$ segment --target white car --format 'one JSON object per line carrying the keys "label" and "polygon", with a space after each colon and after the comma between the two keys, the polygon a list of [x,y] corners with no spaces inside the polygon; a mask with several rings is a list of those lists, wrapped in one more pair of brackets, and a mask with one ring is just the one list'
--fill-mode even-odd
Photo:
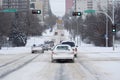
{"label": "white car", "polygon": [[33,45],[31,49],[32,53],[38,52],[43,53],[44,53],[44,51],[40,45],[36,46],[37,45]]}
{"label": "white car", "polygon": [[53,62],[56,60],[72,60],[70,61],[74,62],[74,53],[71,47],[72,46],[67,45],[59,44],[57,45],[52,49],[51,60]]}

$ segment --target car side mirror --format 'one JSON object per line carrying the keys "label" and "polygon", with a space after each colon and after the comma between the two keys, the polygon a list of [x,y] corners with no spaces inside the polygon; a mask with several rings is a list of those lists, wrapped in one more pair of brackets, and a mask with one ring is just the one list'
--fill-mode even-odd
{"label": "car side mirror", "polygon": [[50,47],[50,51],[53,51],[52,47],[51,49]]}
{"label": "car side mirror", "polygon": [[76,47],[78,47],[77,45]]}

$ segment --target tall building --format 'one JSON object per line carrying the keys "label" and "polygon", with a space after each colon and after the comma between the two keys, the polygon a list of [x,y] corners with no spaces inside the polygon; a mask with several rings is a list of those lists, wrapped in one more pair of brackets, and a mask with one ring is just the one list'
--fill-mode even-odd
{"label": "tall building", "polygon": [[2,0],[0,0],[0,8],[2,8]]}
{"label": "tall building", "polygon": [[66,5],[66,11],[65,9],[66,12],[64,13],[69,13],[71,11],[73,7],[73,0],[65,0],[65,5],[66,3],[65,7]]}
{"label": "tall building", "polygon": [[[76,6],[78,12],[79,11],[83,11],[84,13],[84,10],[92,9],[95,10],[106,10],[108,5],[108,4],[112,4],[113,0],[76,0],[76,4],[77,8]],[[116,5],[116,3],[120,3],[120,0],[114,0]]]}
{"label": "tall building", "polygon": [[42,20],[44,20],[45,17],[48,16],[50,8],[49,4],[49,0],[30,0],[30,9],[37,9],[41,10],[41,14],[37,16]]}
{"label": "tall building", "polygon": [[41,21],[42,19],[43,21],[43,0],[30,0],[30,9],[36,9],[41,10],[41,14],[37,15]]}
{"label": "tall building", "polygon": [[13,10],[13,8],[19,10],[19,11],[22,10],[28,10],[29,8],[29,0],[2,0],[2,9],[8,9],[12,8]]}
{"label": "tall building", "polygon": [[50,4],[49,0],[43,0],[43,14],[44,18],[48,17],[49,15],[49,13],[51,9],[50,8]]}
{"label": "tall building", "polygon": [[43,1],[41,0],[30,0],[30,9],[38,9],[42,10],[43,6]]}
{"label": "tall building", "polygon": [[76,4],[77,8],[76,6],[77,10],[78,11],[82,11],[90,9],[96,10],[103,9],[104,10],[107,6],[107,1],[109,0],[76,0]]}

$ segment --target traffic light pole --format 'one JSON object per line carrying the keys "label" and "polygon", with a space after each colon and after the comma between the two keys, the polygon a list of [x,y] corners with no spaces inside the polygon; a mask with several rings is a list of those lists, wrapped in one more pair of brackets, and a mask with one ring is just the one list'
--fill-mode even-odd
{"label": "traffic light pole", "polygon": [[[76,22],[77,26],[76,24],[77,30],[77,42],[76,40],[77,44],[78,47],[78,23],[77,16],[75,16],[75,17],[77,21]],[[76,0],[75,1],[75,11],[76,13],[77,9],[76,6],[77,8]]]}
{"label": "traffic light pole", "polygon": [[[108,17],[112,23],[112,28],[115,24],[115,0],[112,0],[112,8],[113,6],[112,13],[112,17],[110,16],[105,12],[101,11],[97,11],[98,13],[102,13],[106,15],[106,19]],[[115,33],[117,32],[113,32],[112,36],[113,50],[115,50]],[[106,44],[107,42],[106,47],[108,44],[108,25],[106,22],[106,27],[107,25],[106,30],[106,35],[107,33],[106,38]],[[95,10],[86,10],[83,12],[88,13],[95,13]],[[107,20],[105,21],[107,22]]]}
{"label": "traffic light pole", "polygon": [[[112,25],[113,23],[112,28],[115,24],[115,13],[114,15],[115,9],[115,0],[111,1],[113,2],[113,9],[112,11],[113,17],[112,16],[113,20],[112,18],[113,21]],[[115,50],[115,33],[113,33],[113,50]]]}

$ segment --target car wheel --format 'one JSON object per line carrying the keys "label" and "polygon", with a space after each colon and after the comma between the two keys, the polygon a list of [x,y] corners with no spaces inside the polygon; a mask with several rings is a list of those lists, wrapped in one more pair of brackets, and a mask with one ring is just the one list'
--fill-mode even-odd
{"label": "car wheel", "polygon": [[77,54],[75,54],[74,57],[77,57]]}
{"label": "car wheel", "polygon": [[72,59],[71,60],[73,64],[75,62],[75,58],[74,58]]}
{"label": "car wheel", "polygon": [[51,62],[54,63],[56,61],[52,58],[51,57]]}
{"label": "car wheel", "polygon": [[73,64],[75,62],[73,58],[71,61]]}
{"label": "car wheel", "polygon": [[34,51],[31,52],[34,53]]}
{"label": "car wheel", "polygon": [[54,63],[54,60],[52,58],[51,62]]}
{"label": "car wheel", "polygon": [[42,53],[44,53],[44,50],[42,50]]}

